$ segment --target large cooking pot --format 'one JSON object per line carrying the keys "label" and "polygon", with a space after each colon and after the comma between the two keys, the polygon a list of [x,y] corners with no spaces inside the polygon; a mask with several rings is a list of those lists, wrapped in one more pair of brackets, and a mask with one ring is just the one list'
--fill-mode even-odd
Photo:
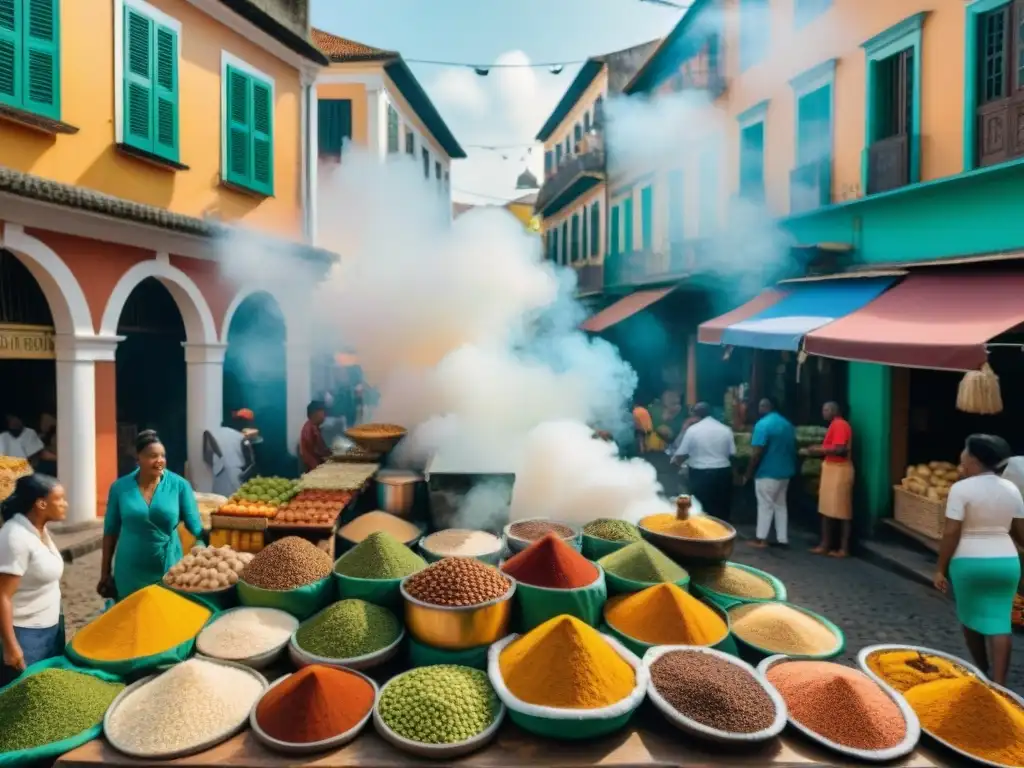
{"label": "large cooking pot", "polygon": [[379,471],[376,476],[378,500],[378,506],[385,511],[396,516],[405,518],[410,517],[413,513],[417,490],[424,479],[421,473],[406,470],[388,469]]}

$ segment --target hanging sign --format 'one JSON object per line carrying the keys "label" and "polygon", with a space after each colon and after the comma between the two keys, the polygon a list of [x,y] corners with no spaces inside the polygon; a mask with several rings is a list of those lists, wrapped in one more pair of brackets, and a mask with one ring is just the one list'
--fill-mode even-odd
{"label": "hanging sign", "polygon": [[22,325],[6,325],[0,324],[0,359],[55,359],[54,336],[54,331],[53,327]]}

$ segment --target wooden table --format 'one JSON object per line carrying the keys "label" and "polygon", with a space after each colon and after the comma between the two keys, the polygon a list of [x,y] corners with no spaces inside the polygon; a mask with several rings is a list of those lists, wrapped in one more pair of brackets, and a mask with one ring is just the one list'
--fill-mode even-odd
{"label": "wooden table", "polygon": [[[309,766],[315,768],[390,768],[454,764],[471,768],[582,768],[587,765],[614,768],[693,768],[763,766],[774,768],[807,768],[811,766],[864,766],[869,764],[843,762],[838,755],[821,749],[787,731],[781,738],[759,748],[738,751],[698,742],[656,719],[655,712],[638,712],[638,726],[600,740],[573,742],[561,742],[533,737],[508,723],[489,747],[459,760],[443,762],[423,760],[398,751],[379,738],[370,723],[360,737],[340,750],[307,757],[280,756],[263,749],[248,731],[205,753],[177,760],[145,763],[125,758],[98,739],[63,756],[56,764],[61,768],[93,768],[97,766],[187,766],[191,768],[213,768],[217,766],[236,766],[242,768],[284,768],[288,766]],[[956,764],[954,759],[923,747],[907,759],[889,765],[901,768],[931,768]]]}

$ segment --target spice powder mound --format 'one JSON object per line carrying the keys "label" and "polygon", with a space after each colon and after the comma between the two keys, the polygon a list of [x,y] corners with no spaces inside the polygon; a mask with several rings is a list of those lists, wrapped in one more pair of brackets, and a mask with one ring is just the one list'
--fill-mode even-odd
{"label": "spice powder mound", "polygon": [[794,655],[818,655],[834,651],[839,644],[839,640],[829,628],[810,615],[789,606],[777,603],[758,603],[735,606],[729,612],[733,634],[753,646],[779,654]]}
{"label": "spice powder mound", "polygon": [[509,534],[516,538],[529,541],[534,541],[541,538],[549,533],[553,533],[562,538],[574,538],[575,532],[566,525],[552,521],[540,520],[528,520],[515,523],[509,527]]}
{"label": "spice powder mound", "polygon": [[307,540],[298,537],[290,536],[274,542],[258,553],[240,574],[240,580],[252,586],[267,590],[284,591],[307,585],[322,580],[331,574],[333,563],[329,555]]}
{"label": "spice powder mound", "polygon": [[639,541],[641,537],[638,528],[633,524],[623,520],[602,518],[590,522],[584,526],[583,531],[586,535],[608,541],[621,542]]}
{"label": "spice powder mound", "polygon": [[678,713],[710,728],[730,733],[754,733],[765,730],[773,724],[776,714],[774,702],[752,674],[737,665],[713,655],[696,651],[673,651],[664,654],[650,666],[651,679],[655,689]]}
{"label": "spice powder mound", "polygon": [[426,562],[418,555],[387,532],[379,531],[371,534],[340,558],[335,565],[335,572],[345,576],[367,579],[401,579],[426,567]]}
{"label": "spice powder mound", "polygon": [[464,529],[446,529],[432,534],[424,539],[421,543],[422,548],[427,551],[439,556],[476,557],[498,553],[502,547],[501,539],[488,532]]}
{"label": "spice powder mound", "polygon": [[789,661],[776,664],[767,671],[767,678],[776,688],[785,701],[791,718],[805,727],[831,741],[849,748],[874,751],[896,747],[906,736],[906,722],[898,706],[875,682],[861,672],[835,663],[816,661]]}
{"label": "spice powder mound", "polygon": [[295,641],[299,648],[306,652],[325,659],[340,660],[352,659],[374,653],[388,647],[397,640],[403,628],[397,617],[386,608],[358,599],[345,599],[331,605],[301,625],[295,634]]}
{"label": "spice powder mound", "polygon": [[677,582],[685,580],[688,576],[687,571],[654,546],[644,541],[638,541],[603,557],[598,562],[607,572],[625,579],[646,583]]}
{"label": "spice powder mound", "polygon": [[589,586],[597,580],[600,574],[599,569],[555,534],[549,533],[507,561],[502,567],[503,571],[518,581],[533,586],[554,589],[576,589]]}
{"label": "spice powder mound", "polygon": [[900,650],[896,651],[881,651],[870,655],[867,661],[869,669],[897,690],[903,693],[918,685],[944,679],[956,679],[968,676],[964,669],[944,658],[916,651]]}
{"label": "spice powder mound", "polygon": [[723,640],[728,633],[728,627],[721,617],[713,610],[675,584],[662,583],[633,594],[623,595],[613,598],[606,604],[604,612],[605,619],[610,626],[635,640],[654,645],[713,645]]}
{"label": "spice powder mound", "polygon": [[680,520],[673,514],[661,513],[643,518],[640,522],[640,527],[656,533],[683,538],[710,540],[725,538],[731,533],[728,528],[709,518],[701,516]]}
{"label": "spice powder mound", "polygon": [[273,738],[286,743],[305,744],[327,740],[346,733],[360,723],[374,706],[375,692],[373,686],[361,676],[345,669],[312,664],[300,670],[266,692],[256,707],[256,720],[260,727]]}
{"label": "spice powder mound", "polygon": [[694,583],[723,594],[737,597],[755,599],[771,599],[776,597],[775,588],[769,581],[743,568],[730,564],[696,569],[692,574]]}
{"label": "spice powder mound", "polygon": [[409,577],[403,583],[403,588],[410,597],[432,605],[456,607],[473,606],[503,597],[511,587],[511,582],[496,569],[477,560],[468,558],[445,558]]}

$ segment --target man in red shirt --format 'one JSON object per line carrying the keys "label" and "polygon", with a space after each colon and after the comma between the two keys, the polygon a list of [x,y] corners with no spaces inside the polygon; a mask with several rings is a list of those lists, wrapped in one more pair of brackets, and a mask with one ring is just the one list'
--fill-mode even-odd
{"label": "man in red shirt", "polygon": [[[830,401],[823,406],[823,417],[829,426],[822,445],[806,449],[800,453],[806,456],[819,456],[823,458],[819,492],[819,512],[822,518],[821,542],[811,551],[816,554],[826,554],[838,558],[848,557],[852,525],[852,498],[854,471],[851,459],[852,431],[850,424],[843,418],[838,404]],[[833,521],[840,522],[840,539],[838,549],[831,549]]]}
{"label": "man in red shirt", "polygon": [[300,434],[298,450],[301,464],[304,472],[310,471],[325,462],[331,454],[322,436],[321,427],[326,418],[326,403],[315,399],[307,407],[307,421],[303,426]]}

